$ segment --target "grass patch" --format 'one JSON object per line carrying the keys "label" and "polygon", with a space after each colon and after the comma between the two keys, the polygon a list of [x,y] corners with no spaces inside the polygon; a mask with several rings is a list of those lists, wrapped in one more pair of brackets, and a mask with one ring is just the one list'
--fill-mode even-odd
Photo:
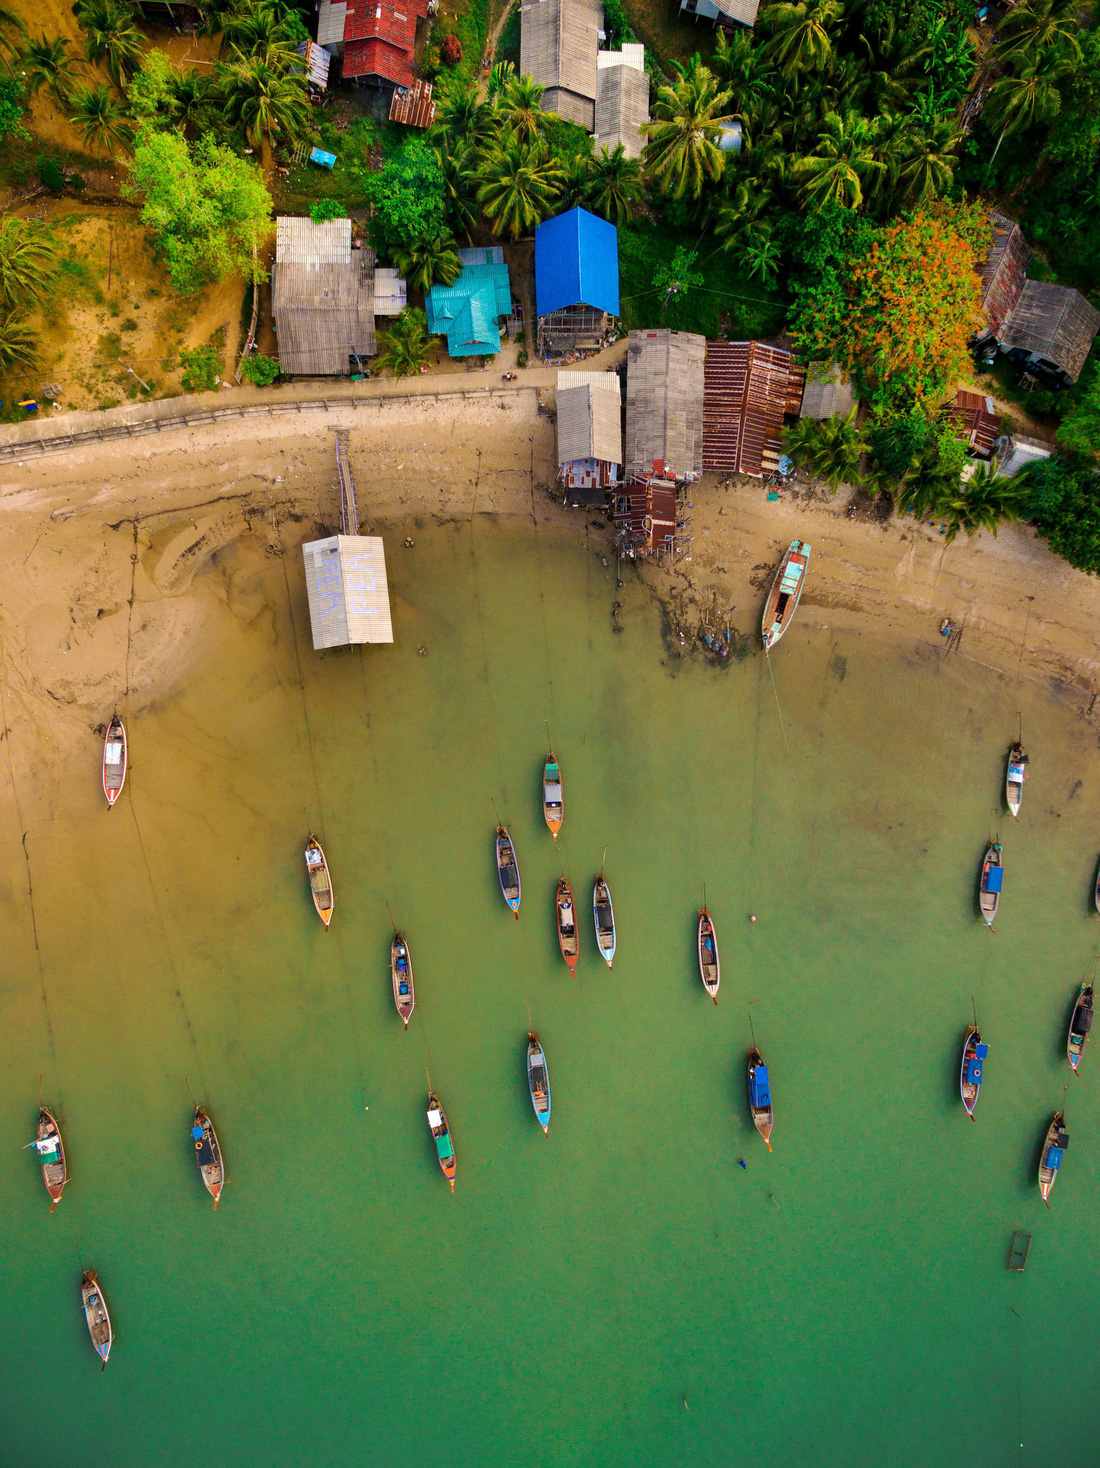
{"label": "grass patch", "polygon": [[499,62],[506,61],[512,62],[518,75],[520,68],[520,7],[517,3],[512,10],[499,38],[494,60]]}
{"label": "grass patch", "polygon": [[669,0],[617,0],[617,4],[624,10],[631,30],[657,61],[665,72],[669,72],[673,61],[687,62],[697,51],[706,63],[714,51],[716,31],[710,24],[672,17]]}

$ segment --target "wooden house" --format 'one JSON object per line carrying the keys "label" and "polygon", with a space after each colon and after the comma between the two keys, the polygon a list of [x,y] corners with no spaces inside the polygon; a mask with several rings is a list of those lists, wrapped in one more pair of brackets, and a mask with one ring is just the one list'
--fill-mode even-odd
{"label": "wooden house", "polygon": [[602,17],[601,0],[520,0],[520,74],[529,77],[543,88],[542,107],[592,132],[594,127],[597,92],[597,54]]}
{"label": "wooden house", "polygon": [[569,357],[598,351],[615,338],[620,310],[617,230],[613,225],[586,210],[576,207],[537,225],[535,232],[535,281],[538,353],[544,357]]}
{"label": "wooden house", "polygon": [[959,390],[953,402],[944,410],[944,414],[956,432],[967,444],[968,452],[983,459],[991,458],[996,440],[1001,432],[1000,417],[991,398],[969,390]]}
{"label": "wooden house", "polygon": [[649,120],[649,77],[644,66],[644,48],[640,43],[623,44],[620,51],[600,50],[597,56],[597,90],[594,128],[596,149],[605,148],[611,153],[621,143],[627,157],[639,158],[647,141],[641,127]]}
{"label": "wooden house", "polygon": [[697,334],[658,329],[631,332],[628,339],[626,401],[625,476],[642,484],[649,479],[691,482],[703,473],[703,394],[705,339]]}
{"label": "wooden house", "polygon": [[614,371],[563,371],[558,373],[556,395],[558,478],[565,488],[567,501],[576,504],[604,504],[606,491],[619,483],[622,460],[622,403],[620,379]]}
{"label": "wooden house", "polygon": [[373,285],[374,255],[370,248],[356,246],[352,238],[352,222],[348,217],[317,224],[308,218],[282,216],[277,219],[276,256],[271,275],[272,312],[281,369],[285,375],[345,375],[362,368],[375,351],[375,329]]}
{"label": "wooden house", "polygon": [[789,352],[757,342],[708,341],[706,347],[703,399],[703,469],[709,471],[759,477],[777,471],[781,454],[780,433],[786,417],[800,414],[806,370],[797,364]]}

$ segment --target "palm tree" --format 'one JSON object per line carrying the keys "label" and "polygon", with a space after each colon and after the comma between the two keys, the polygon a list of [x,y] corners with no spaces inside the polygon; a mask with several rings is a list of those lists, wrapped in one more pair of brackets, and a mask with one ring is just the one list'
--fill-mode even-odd
{"label": "palm tree", "polygon": [[399,315],[391,328],[378,337],[380,350],[374,364],[377,369],[392,371],[395,378],[419,374],[429,363],[438,346],[438,338],[426,336],[427,321],[423,310],[407,307]]}
{"label": "palm tree", "polygon": [[913,455],[895,491],[895,502],[898,509],[920,518],[930,515],[942,515],[945,507],[959,493],[960,471],[956,468],[945,465],[939,446],[935,441],[931,441]]}
{"label": "palm tree", "polygon": [[[0,50],[13,58],[19,55],[22,44],[27,34],[25,23],[16,11],[0,3]],[[5,63],[10,72],[11,68],[10,63]]]}
{"label": "palm tree", "polygon": [[277,139],[295,140],[305,132],[311,118],[305,77],[300,74],[291,75],[271,65],[260,57],[246,57],[238,51],[234,63],[220,69],[218,79],[225,91],[226,116],[233,123],[241,127],[251,145],[263,149],[265,169],[270,167],[270,150]]}
{"label": "palm tree", "polygon": [[557,205],[558,209],[566,209],[586,206],[592,186],[592,162],[590,154],[576,153],[566,157],[562,163],[562,177],[560,187],[560,195]]}
{"label": "palm tree", "polygon": [[431,137],[437,147],[455,150],[464,145],[479,144],[500,130],[500,120],[494,107],[480,100],[475,84],[453,85],[444,92],[437,105]]}
{"label": "palm tree", "polygon": [[487,91],[490,99],[496,98],[510,83],[515,76],[515,64],[511,61],[501,61],[494,64],[491,69],[487,85]]}
{"label": "palm tree", "polygon": [[834,493],[840,483],[857,484],[862,480],[860,461],[866,446],[856,425],[857,408],[853,408],[846,416],[836,415],[826,419],[801,418],[782,432],[783,451],[798,466],[807,470],[812,477],[824,480]]}
{"label": "palm tree", "polygon": [[897,142],[896,161],[892,170],[903,201],[907,204],[919,207],[945,192],[952,180],[956,160],[955,153],[962,136],[953,117],[940,116],[930,128],[924,129],[914,126],[901,130]]}
{"label": "palm tree", "polygon": [[992,85],[985,111],[987,119],[993,127],[1000,126],[1001,130],[994,153],[994,159],[1008,132],[1051,121],[1059,112],[1061,105],[1060,83],[1070,69],[1071,55],[1060,46],[1050,45],[1037,54],[1033,60],[1022,65],[1020,72],[1005,75]]}
{"label": "palm tree", "polygon": [[0,219],[0,313],[9,317],[12,311],[25,309],[43,298],[52,283],[56,265],[57,250],[43,226],[6,213]]}
{"label": "palm tree", "polygon": [[417,290],[426,295],[436,281],[448,286],[461,274],[462,265],[453,235],[441,228],[431,233],[412,240],[394,254],[394,264],[400,274]]}
{"label": "palm tree", "polygon": [[590,165],[591,178],[588,196],[588,208],[617,226],[625,226],[642,197],[642,171],[640,161],[627,156],[623,144],[619,143],[611,153],[605,147],[592,157]]}
{"label": "palm tree", "polygon": [[926,42],[917,41],[909,29],[900,30],[894,13],[887,13],[872,41],[865,33],[859,39],[867,50],[870,69],[868,79],[869,100],[874,107],[888,106],[907,109],[913,104],[914,94],[918,100],[926,94],[926,77],[922,65],[931,50]]}
{"label": "palm tree", "polygon": [[73,114],[69,120],[82,132],[84,144],[109,155],[117,148],[124,147],[130,142],[130,130],[126,122],[126,115],[120,103],[113,99],[107,85],[103,82],[79,87],[72,95]]}
{"label": "palm tree", "polygon": [[762,59],[762,53],[749,32],[741,31],[730,37],[724,30],[719,30],[711,67],[723,86],[729,89],[738,114],[744,120],[747,114],[757,111],[768,103],[776,100],[774,72]]}
{"label": "palm tree", "polygon": [[518,76],[511,79],[497,96],[497,108],[504,123],[522,143],[534,143],[542,136],[549,116],[541,107],[543,88],[527,76]]}
{"label": "palm tree", "polygon": [[970,536],[980,529],[988,529],[995,535],[999,522],[1018,520],[1023,517],[1028,499],[1028,488],[1014,479],[998,474],[996,458],[988,462],[976,465],[969,477],[960,481],[951,495],[945,495],[932,512],[942,518],[947,524],[946,540],[949,545],[962,529]]}
{"label": "palm tree", "polygon": [[698,200],[706,183],[717,181],[723,173],[725,157],[718,144],[723,126],[735,119],[725,111],[731,96],[729,89],[721,90],[714,75],[696,55],[687,67],[676,63],[679,78],[674,85],[665,84],[659,88],[652,109],[653,119],[641,127],[650,140],[645,150],[646,172],[677,200],[687,194]]}
{"label": "palm tree", "polygon": [[1052,44],[1060,44],[1069,49],[1077,60],[1081,60],[1079,6],[1076,0],[1024,0],[1001,19],[998,26],[997,60],[1013,57],[1035,57]]}
{"label": "palm tree", "polygon": [[84,33],[84,49],[86,58],[93,63],[102,63],[115,86],[121,91],[125,81],[138,66],[145,44],[144,38],[133,22],[131,11],[114,0],[79,0],[73,10]]}
{"label": "palm tree", "polygon": [[745,241],[742,253],[749,277],[758,277],[766,289],[774,286],[777,280],[782,253],[779,245],[772,235],[772,226],[764,220],[756,220],[754,224],[753,232]]}
{"label": "palm tree", "polygon": [[0,373],[5,373],[14,368],[33,366],[37,355],[37,339],[34,333],[19,319],[11,315],[0,317]]}
{"label": "palm tree", "polygon": [[221,22],[222,28],[221,55],[232,57],[236,52],[241,56],[254,59],[260,57],[271,67],[285,70],[296,61],[296,37],[284,18],[270,7],[245,0],[245,2],[224,15]]}
{"label": "palm tree", "polygon": [[74,61],[68,52],[68,41],[60,36],[50,39],[43,35],[39,40],[28,42],[23,51],[22,58],[26,88],[29,95],[35,96],[44,85],[59,109],[66,109],[70,100],[75,79]]}
{"label": "palm tree", "polygon": [[562,168],[539,147],[523,144],[511,132],[507,132],[498,147],[485,155],[479,173],[482,182],[478,192],[478,200],[495,233],[508,233],[514,240],[530,232],[552,212],[562,183]]}
{"label": "palm tree", "polygon": [[772,34],[765,47],[766,52],[777,64],[784,77],[789,81],[798,74],[819,69],[832,55],[832,40],[828,29],[839,17],[838,0],[798,0],[798,3],[781,3],[770,6],[766,13],[772,24]]}
{"label": "palm tree", "polygon": [[885,171],[885,164],[877,155],[881,129],[877,121],[852,113],[841,116],[831,112],[824,117],[814,154],[796,161],[793,175],[801,186],[802,199],[809,204],[834,201],[849,208],[858,208],[864,200],[864,185]]}
{"label": "palm tree", "polygon": [[476,194],[476,171],[475,152],[473,148],[457,144],[450,150],[436,149],[436,156],[442,169],[444,194],[448,217],[455,234],[470,239],[479,216]]}
{"label": "palm tree", "polygon": [[176,124],[189,137],[195,137],[209,124],[216,103],[220,95],[219,89],[213,77],[196,71],[186,71],[178,74],[173,80],[171,87],[173,114]]}

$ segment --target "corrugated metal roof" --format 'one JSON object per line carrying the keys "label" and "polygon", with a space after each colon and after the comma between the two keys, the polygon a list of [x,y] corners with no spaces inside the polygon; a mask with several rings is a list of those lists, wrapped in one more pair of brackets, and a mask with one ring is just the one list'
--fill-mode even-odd
{"label": "corrugated metal roof", "polygon": [[700,474],[703,468],[703,399],[705,340],[701,335],[664,330],[632,331],[628,338],[625,467],[628,478],[642,478],[655,474],[681,479]]}
{"label": "corrugated metal roof", "polygon": [[499,318],[509,316],[511,309],[511,293],[508,266],[502,263],[464,264],[461,274],[450,286],[434,285],[428,294],[425,304],[429,331],[446,333],[448,352],[450,356],[491,355],[500,350]]}
{"label": "corrugated metal roof", "polygon": [[715,7],[720,13],[748,27],[754,26],[757,16],[760,0],[711,0]]}
{"label": "corrugated metal roof", "polygon": [[945,415],[966,443],[969,451],[983,458],[990,458],[994,443],[1000,432],[1000,418],[996,411],[992,398],[967,390],[959,390],[954,400],[944,411]]}
{"label": "corrugated metal roof", "polygon": [[373,298],[373,251],[363,249],[352,252],[353,258],[346,264],[310,265],[277,261],[272,270],[272,308],[282,370],[289,375],[346,375],[353,356],[371,357],[375,350]]}
{"label": "corrugated metal roof", "polygon": [[621,398],[621,379],[615,371],[598,370],[562,369],[558,371],[556,382],[557,391],[587,385],[614,391]]}
{"label": "corrugated metal roof", "polygon": [[304,544],[303,553],[313,644],[316,650],[356,644],[394,642],[382,537],[338,536]]}
{"label": "corrugated metal roof", "polygon": [[620,531],[629,531],[636,544],[648,550],[660,550],[669,547],[674,540],[677,521],[677,493],[675,480],[649,477],[642,481],[635,481],[615,490],[613,506],[613,521]]}
{"label": "corrugated metal roof", "polygon": [[343,42],[347,8],[346,0],[320,0],[318,11],[318,25],[317,40],[320,45],[326,47],[337,47]]}
{"label": "corrugated metal roof", "polygon": [[309,266],[348,264],[351,259],[352,222],[347,217],[316,224],[308,217],[282,216],[277,218],[276,245],[276,261],[281,264],[299,264]]}
{"label": "corrugated metal roof", "polygon": [[996,332],[1016,305],[1024,286],[1027,265],[1032,253],[1019,225],[1002,214],[991,212],[990,219],[993,237],[989,255],[981,272],[981,303],[990,329]]}
{"label": "corrugated metal roof", "polygon": [[316,42],[308,39],[301,42],[297,48],[297,53],[303,60],[305,64],[304,68],[310,85],[320,90],[327,89],[331,59],[329,52]]}
{"label": "corrugated metal roof", "polygon": [[583,305],[618,317],[620,308],[617,229],[613,225],[583,209],[575,208],[537,225],[535,233],[536,312],[539,317],[577,305]]}
{"label": "corrugated metal roof", "polygon": [[[530,77],[545,90],[543,105],[546,110],[557,112],[591,131],[593,106],[596,96],[598,34],[602,18],[600,0],[521,0],[520,74]],[[589,116],[572,116],[578,111]]]}
{"label": "corrugated metal roof", "polygon": [[374,273],[373,289],[374,311],[376,316],[396,317],[407,305],[407,291],[406,282],[395,269],[388,267],[376,267]]}
{"label": "corrugated metal roof", "polygon": [[489,246],[487,247],[463,247],[458,250],[459,259],[463,266],[469,266],[489,264],[504,264],[504,258],[503,248],[499,246]]}
{"label": "corrugated metal roof", "polygon": [[1029,465],[1051,456],[1052,446],[1035,439],[1019,435],[1006,435],[998,440],[995,447],[998,456],[997,472],[1007,477],[1011,477]]}
{"label": "corrugated metal roof", "polygon": [[389,120],[418,128],[428,128],[433,124],[436,110],[432,83],[419,78],[411,87],[396,87],[391,100]]}
{"label": "corrugated metal roof", "polygon": [[850,379],[846,377],[838,364],[819,361],[810,364],[807,372],[800,412],[802,418],[825,419],[834,416],[848,416],[855,404],[854,390]]}
{"label": "corrugated metal roof", "polygon": [[[649,78],[644,70],[620,60],[619,64],[602,64],[598,72],[598,86],[595,113],[595,142],[597,147],[604,147],[611,151],[621,143],[627,156],[633,158],[641,157],[647,139],[641,131],[642,125],[649,120]],[[601,58],[618,54],[601,52]]]}
{"label": "corrugated metal roof", "polygon": [[1004,349],[1020,349],[1055,365],[1072,383],[1077,380],[1088,356],[1094,338],[1100,326],[1100,315],[1078,291],[1069,287],[1029,280],[1025,283],[1017,303],[997,335],[998,342]]}
{"label": "corrugated metal roof", "polygon": [[756,342],[713,342],[707,342],[703,413],[703,466],[708,471],[745,474],[758,477],[777,468],[781,451],[779,435],[785,416],[799,414],[805,380],[805,369],[797,365],[789,352]]}
{"label": "corrugated metal roof", "polygon": [[616,464],[622,463],[621,399],[617,377],[613,389],[604,385],[586,384],[565,388],[559,383],[556,395],[557,427],[557,449],[559,465],[582,459],[594,459]]}

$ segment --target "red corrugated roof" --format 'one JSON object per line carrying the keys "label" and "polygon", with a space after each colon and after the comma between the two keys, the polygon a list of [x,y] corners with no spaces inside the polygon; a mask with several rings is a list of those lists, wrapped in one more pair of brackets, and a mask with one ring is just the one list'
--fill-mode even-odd
{"label": "red corrugated roof", "polygon": [[994,444],[1000,433],[1000,420],[991,398],[968,390],[959,390],[953,403],[944,410],[946,415],[966,442],[970,451],[983,458],[990,458]]}
{"label": "red corrugated roof", "polygon": [[785,351],[754,342],[709,341],[706,348],[703,413],[703,470],[730,473],[738,472],[758,477],[777,468],[780,451],[779,434],[785,415],[799,413],[806,371]]}
{"label": "red corrugated roof", "polygon": [[343,61],[342,74],[347,79],[369,76],[379,76],[398,85],[409,86],[415,79],[411,62],[411,54],[379,40],[354,41],[347,45]]}
{"label": "red corrugated roof", "polygon": [[417,19],[427,15],[427,0],[355,0],[347,7],[343,37],[345,44],[343,74],[345,78],[375,75],[409,87],[416,81],[412,66]]}

